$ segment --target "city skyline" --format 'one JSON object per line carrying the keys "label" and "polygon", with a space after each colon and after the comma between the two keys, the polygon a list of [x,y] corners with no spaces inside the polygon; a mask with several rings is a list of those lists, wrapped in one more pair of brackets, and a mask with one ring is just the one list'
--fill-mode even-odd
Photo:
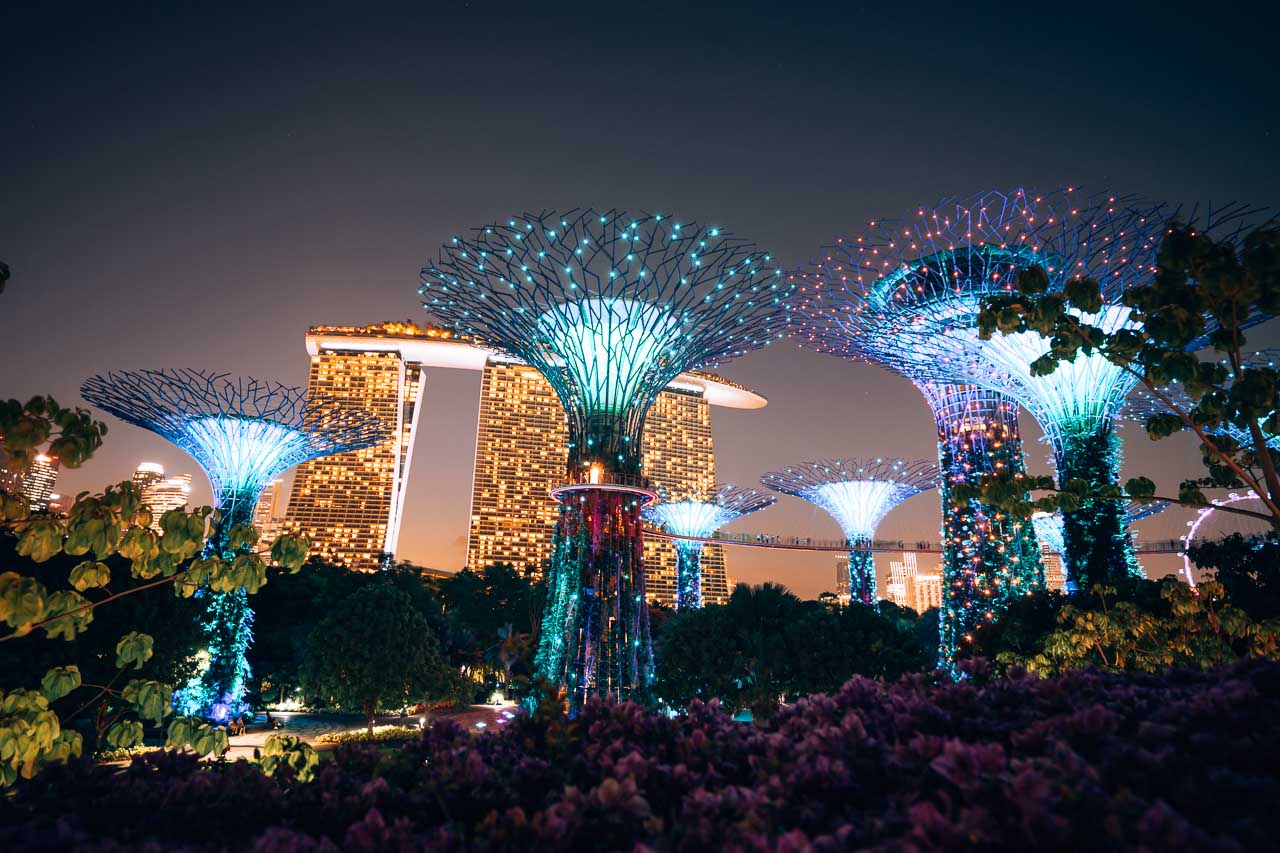
{"label": "city skyline", "polygon": [[[906,8],[845,13],[864,50],[814,51],[811,14],[776,8],[679,32],[654,56],[642,51],[644,29],[612,59],[643,65],[675,59],[722,82],[716,104],[681,92],[636,107],[630,121],[677,121],[689,130],[681,138],[623,134],[528,102],[501,116],[455,98],[459,86],[500,93],[529,69],[512,59],[514,40],[535,39],[544,51],[532,69],[554,90],[608,57],[566,13],[513,12],[483,64],[458,61],[467,48],[441,41],[432,63],[415,61],[421,31],[465,31],[470,13],[454,8],[405,18],[316,11],[323,20],[276,44],[266,20],[284,13],[193,17],[194,13],[29,11],[41,20],[17,21],[13,61],[25,68],[23,87],[6,89],[15,128],[1,144],[0,175],[18,203],[0,212],[4,257],[14,273],[3,298],[15,316],[56,316],[56,322],[23,325],[0,340],[0,358],[13,369],[7,396],[52,393],[62,404],[76,404],[79,381],[106,367],[169,364],[265,376],[296,386],[308,378],[301,339],[312,324],[424,320],[415,292],[422,259],[464,222],[485,221],[516,208],[586,202],[702,212],[771,246],[787,268],[798,268],[836,234],[909,205],[994,185],[1110,187],[1172,202],[1233,199],[1262,203],[1280,194],[1280,175],[1274,164],[1276,96],[1264,83],[1266,51],[1247,47],[1262,35],[1220,19],[1175,27],[1170,11],[1115,9],[1111,26],[1158,31],[1163,53],[1204,56],[1217,75],[1144,88],[1145,109],[1133,110],[1131,90],[1111,85],[1133,57],[1100,48],[1084,17],[1035,33],[1037,46],[1000,96],[1060,120],[994,123],[962,98],[907,99],[894,93],[931,92],[954,77],[955,44],[1017,44],[1029,34],[1015,18],[949,9],[924,28]],[[713,425],[719,479],[743,484],[803,456],[887,455],[929,457],[936,439],[927,408],[911,386],[874,368],[801,351],[785,341],[719,371],[771,399],[764,412],[722,414]],[[441,370],[427,388],[415,459],[418,475],[408,485],[399,554],[420,564],[456,569],[464,561],[478,390],[463,371]],[[104,447],[83,469],[61,471],[57,490],[66,495],[127,479],[140,458],[183,471],[182,455],[115,421]],[[831,587],[830,557],[727,548],[728,573],[743,581],[777,581],[810,598]],[[1164,486],[1199,472],[1194,440],[1184,434],[1155,445],[1127,426],[1124,476],[1146,474]],[[763,517],[727,528],[829,538],[839,532],[821,513],[787,498]],[[885,537],[937,539],[937,496],[920,496],[904,504],[881,527]],[[1175,508],[1136,527],[1143,540],[1181,535],[1192,514]],[[835,114],[852,81],[875,97],[868,120]],[[1022,418],[1029,470],[1049,473],[1039,429]],[[534,127],[506,167],[485,169],[510,142],[510,126]],[[738,121],[768,105],[756,139],[745,143]],[[911,32],[920,63],[894,62],[902,32]],[[350,39],[389,46],[354,63],[345,47]],[[95,146],[70,146],[86,125],[95,127]],[[922,128],[935,122],[949,127],[945,147]],[[1190,101],[1203,112],[1194,123],[1172,108]],[[775,59],[750,63],[744,45],[755,45]],[[192,501],[209,502],[208,484],[195,478]],[[1258,349],[1276,342],[1273,329],[1253,333]],[[1176,560],[1150,560],[1152,572],[1176,571]],[[48,357],[52,328],[59,357]]]}

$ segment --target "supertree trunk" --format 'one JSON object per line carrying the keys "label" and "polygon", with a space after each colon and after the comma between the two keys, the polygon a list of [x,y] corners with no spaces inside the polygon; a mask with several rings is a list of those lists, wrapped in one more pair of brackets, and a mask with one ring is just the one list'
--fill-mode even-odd
{"label": "supertree trunk", "polygon": [[969,385],[933,384],[920,386],[934,413],[938,434],[943,530],[941,574],[943,594],[939,624],[939,668],[952,671],[958,654],[972,643],[976,630],[996,619],[1012,599],[1044,587],[1044,570],[1033,525],[973,501],[962,507],[955,504],[952,492],[957,485],[977,481],[983,474],[1025,473],[1016,402],[1006,396]]}
{"label": "supertree trunk", "polygon": [[691,609],[699,609],[703,606],[702,589],[702,557],[703,542],[676,541],[677,557],[677,569],[675,610],[679,612]]}
{"label": "supertree trunk", "polygon": [[849,586],[851,603],[858,603],[871,606],[877,603],[877,583],[873,551],[860,549],[871,547],[873,539],[868,535],[859,535],[850,538],[849,545],[860,550],[851,550],[849,554]]}
{"label": "supertree trunk", "polygon": [[[1084,499],[1077,510],[1063,512],[1065,559],[1069,576],[1079,590],[1087,592],[1093,585],[1142,576],[1128,527],[1127,502],[1123,500]],[[1092,432],[1063,434],[1055,448],[1059,488],[1074,480],[1084,480],[1092,490],[1118,485],[1121,460],[1119,440],[1111,423]]]}
{"label": "supertree trunk", "polygon": [[571,713],[578,711],[590,696],[610,696],[620,701],[646,701],[653,670],[653,662],[644,579],[642,533],[638,495],[628,490],[576,488],[563,495],[564,504],[556,531],[556,542],[550,581],[551,589],[545,613],[537,664],[539,674],[566,686]]}
{"label": "supertree trunk", "polygon": [[[217,592],[204,588],[196,594],[206,600],[205,612],[200,622],[208,658],[207,666],[175,694],[174,704],[183,713],[224,723],[250,710],[243,696],[252,671],[246,654],[252,642],[252,629],[254,614],[245,591]],[[216,496],[219,513],[218,521],[203,551],[203,557],[218,557],[229,562],[250,551],[248,547],[231,548],[230,531],[238,525],[251,523],[253,508],[261,491],[244,490]]]}

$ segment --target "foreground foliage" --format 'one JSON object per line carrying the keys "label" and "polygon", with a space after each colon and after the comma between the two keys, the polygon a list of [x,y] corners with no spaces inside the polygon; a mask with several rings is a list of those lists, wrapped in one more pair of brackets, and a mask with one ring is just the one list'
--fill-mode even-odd
{"label": "foreground foliage", "polygon": [[688,715],[670,719],[630,705],[591,704],[574,720],[544,712],[515,719],[504,732],[476,736],[445,720],[391,756],[367,746],[343,746],[304,783],[286,766],[272,778],[245,762],[201,770],[193,756],[166,754],[137,758],[126,772],[78,761],[48,769],[0,807],[0,847],[15,849],[158,847],[288,849],[628,849],[641,842],[656,850],[884,847],[888,849],[1081,849],[1246,850],[1267,848],[1280,831],[1280,732],[1272,723],[1280,711],[1280,665],[1254,660],[1211,672],[1171,671],[1163,675],[1074,672],[1052,678],[1012,678],[989,684],[931,686],[920,676],[889,685],[857,676],[833,695],[816,696],[781,710],[766,727],[735,723],[716,706],[693,702]]}

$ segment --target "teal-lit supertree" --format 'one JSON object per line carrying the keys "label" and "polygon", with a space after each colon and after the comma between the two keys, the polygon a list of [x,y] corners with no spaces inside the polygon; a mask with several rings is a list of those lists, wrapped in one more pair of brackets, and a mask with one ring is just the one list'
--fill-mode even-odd
{"label": "teal-lit supertree", "polygon": [[[1127,288],[1150,280],[1164,224],[1174,212],[1159,205],[1107,195],[1084,198],[1071,189],[1044,195],[1019,190],[987,199],[987,195],[934,209],[918,209],[913,217],[872,231],[847,247],[841,271],[851,290],[863,295],[844,310],[885,314],[889,321],[877,329],[938,380],[977,384],[1013,398],[1035,417],[1052,447],[1060,486],[1079,479],[1095,490],[1119,484],[1120,448],[1115,430],[1117,413],[1138,379],[1096,351],[1061,364],[1051,373],[1039,376],[1030,365],[1051,350],[1051,341],[1034,332],[993,336],[984,341],[969,318],[968,282],[979,282],[986,292],[1012,291],[1019,272],[1032,267],[1044,269],[1050,292],[1061,292],[1070,278],[1089,277],[1099,281],[1103,299],[1099,310],[1080,319],[1107,333],[1138,327],[1121,298]],[[1116,501],[1087,499],[1064,517],[1068,571],[1082,585],[1140,573],[1123,513]],[[897,310],[900,303],[916,306],[914,311]]]}
{"label": "teal-lit supertree", "polygon": [[740,517],[767,508],[775,503],[777,498],[754,489],[722,484],[710,500],[699,500],[691,498],[652,504],[642,510],[643,518],[675,537],[674,542],[677,552],[676,611],[703,607],[701,557],[704,541],[720,528]]}
{"label": "teal-lit supertree", "polygon": [[565,409],[569,431],[567,483],[552,492],[561,505],[548,581],[549,592],[536,659],[537,672],[567,688],[571,712],[593,695],[646,700],[653,670],[643,565],[641,507],[657,498],[642,472],[641,441],[646,413],[659,392],[684,371],[718,363],[756,349],[787,334],[792,288],[769,254],[716,228],[669,216],[578,210],[524,215],[477,229],[471,238],[455,237],[421,274],[423,306],[440,323],[531,365],[551,383]]}
{"label": "teal-lit supertree", "polygon": [[[807,348],[885,367],[911,380],[924,396],[935,421],[941,478],[943,598],[939,623],[939,665],[949,671],[982,626],[997,618],[1010,600],[1044,586],[1044,570],[1032,525],[975,501],[959,504],[953,499],[953,488],[991,474],[1023,474],[1026,470],[1018,418],[1019,406],[1015,397],[954,372],[935,355],[961,345],[955,333],[975,330],[983,299],[1006,291],[1008,278],[986,274],[1006,239],[1016,247],[1038,228],[1036,211],[1050,219],[1049,207],[1066,205],[1066,198],[1030,201],[1021,191],[984,193],[900,219],[879,220],[823,249],[816,263],[792,277],[801,285],[794,338]],[[903,330],[912,330],[912,339],[927,335],[931,357],[921,357],[918,344],[904,339]]]}
{"label": "teal-lit supertree", "polygon": [[887,513],[910,497],[936,487],[939,473],[937,466],[927,461],[895,459],[848,459],[816,460],[762,475],[761,483],[770,489],[807,500],[830,514],[840,526],[850,548],[849,569],[850,601],[874,606],[878,599],[873,547],[876,528]]}
{"label": "teal-lit supertree", "polygon": [[[1059,512],[1035,512],[1032,517],[1034,528],[1041,545],[1057,554],[1065,562],[1066,547],[1063,514]],[[1165,500],[1141,501],[1129,500],[1118,502],[1124,505],[1126,524],[1130,526],[1141,520],[1163,512],[1171,503]],[[1069,593],[1080,589],[1067,570],[1064,574],[1064,587]]]}
{"label": "teal-lit supertree", "polygon": [[[253,509],[267,484],[295,465],[313,458],[374,446],[386,437],[379,419],[366,412],[309,403],[302,389],[196,370],[143,370],[113,372],[88,379],[80,391],[86,401],[122,419],[161,435],[193,457],[210,480],[217,519],[203,554],[233,560],[247,549],[231,547],[231,529],[252,522]],[[175,693],[174,705],[181,713],[202,716],[222,723],[247,709],[242,699],[249,670],[246,654],[252,639],[253,614],[244,591],[216,593],[200,592],[209,599],[203,619],[208,663],[189,684]]]}

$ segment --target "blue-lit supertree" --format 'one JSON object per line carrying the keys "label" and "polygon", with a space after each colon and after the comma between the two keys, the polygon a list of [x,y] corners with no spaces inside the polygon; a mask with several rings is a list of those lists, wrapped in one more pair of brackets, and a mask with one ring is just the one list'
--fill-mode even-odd
{"label": "blue-lit supertree", "polygon": [[[196,370],[145,370],[112,372],[88,379],[80,391],[85,400],[122,419],[161,435],[195,458],[211,483],[217,519],[203,554],[232,560],[240,555],[229,543],[232,527],[251,523],[253,510],[266,485],[291,467],[309,459],[374,446],[386,437],[379,419],[365,412],[317,405],[308,402],[302,389]],[[245,655],[252,639],[252,613],[244,590],[228,593],[209,593],[203,624],[207,641],[208,667],[175,695],[174,703],[180,712],[207,717],[222,722],[242,712],[245,682],[250,673]]]}
{"label": "blue-lit supertree", "polygon": [[871,548],[877,526],[887,513],[904,500],[937,486],[938,467],[931,462],[896,459],[855,459],[849,458],[810,462],[762,475],[761,483],[770,489],[807,500],[829,513],[839,524],[850,547],[849,570],[850,600],[873,606],[878,599],[874,557]]}
{"label": "blue-lit supertree", "polygon": [[471,238],[455,237],[422,273],[423,306],[441,323],[532,365],[551,383],[566,411],[569,433],[567,483],[552,493],[561,503],[549,580],[549,594],[536,659],[537,672],[567,687],[571,710],[592,694],[644,700],[653,672],[642,554],[641,507],[656,498],[642,472],[641,439],[646,413],[659,392],[682,372],[736,357],[786,335],[791,286],[767,253],[718,229],[666,216],[577,210],[524,215],[478,229]]}
{"label": "blue-lit supertree", "polygon": [[674,541],[677,552],[676,611],[703,607],[701,555],[704,543],[700,540],[708,538],[718,529],[740,517],[766,508],[775,503],[776,498],[754,489],[721,484],[711,500],[685,499],[652,504],[642,509],[643,518],[677,537]]}
{"label": "blue-lit supertree", "polygon": [[[955,331],[975,329],[983,298],[1006,291],[1007,279],[984,274],[991,257],[978,233],[997,245],[1014,230],[1013,243],[1035,227],[1024,193],[988,192],[900,220],[880,220],[824,249],[817,262],[794,278],[802,284],[794,337],[804,347],[885,367],[912,381],[925,398],[935,421],[941,474],[943,599],[940,620],[939,665],[949,669],[980,627],[998,616],[1010,599],[1043,587],[1044,571],[1032,525],[974,501],[959,506],[953,498],[953,488],[991,474],[1021,474],[1026,472],[1018,419],[1019,403],[1011,396],[954,373],[934,357],[922,358],[916,345],[903,341],[903,329],[929,335],[931,355],[957,344]],[[939,320],[920,331],[920,324],[930,316]]]}
{"label": "blue-lit supertree", "polygon": [[[891,320],[876,328],[940,381],[971,382],[1012,397],[1036,418],[1052,447],[1060,486],[1079,479],[1095,489],[1117,485],[1121,452],[1115,432],[1116,414],[1138,379],[1097,352],[1063,363],[1052,373],[1037,376],[1030,364],[1050,351],[1051,341],[1034,332],[994,336],[982,341],[971,319],[970,281],[991,294],[1013,290],[1019,271],[1035,266],[1045,270],[1050,292],[1061,292],[1070,278],[1091,277],[1099,282],[1104,302],[1097,314],[1079,315],[1082,321],[1109,333],[1136,326],[1120,296],[1129,287],[1150,280],[1164,223],[1172,213],[1159,206],[1107,195],[1079,199],[1071,189],[1042,196],[1020,190],[917,211],[909,219],[877,227],[847,248],[842,271],[850,287],[866,298],[852,301],[848,310],[885,314]],[[1140,572],[1122,511],[1115,501],[1087,499],[1064,517],[1068,570],[1083,585]],[[902,311],[904,302],[916,310]]]}

